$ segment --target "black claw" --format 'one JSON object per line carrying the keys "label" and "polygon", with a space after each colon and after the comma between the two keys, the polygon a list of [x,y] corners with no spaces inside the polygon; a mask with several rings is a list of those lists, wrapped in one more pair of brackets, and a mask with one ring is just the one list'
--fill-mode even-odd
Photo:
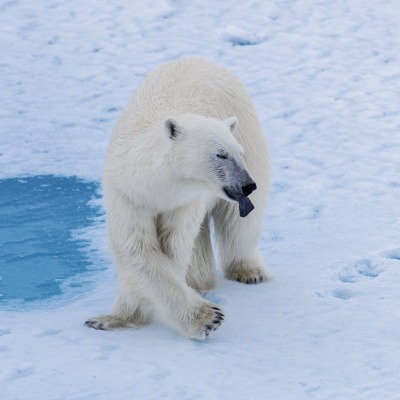
{"label": "black claw", "polygon": [[220,311],[220,309],[216,307],[212,307],[212,309],[217,310],[219,313]]}
{"label": "black claw", "polygon": [[220,312],[216,312],[216,315],[222,317],[225,315]]}
{"label": "black claw", "polygon": [[91,328],[95,328],[94,327],[95,322],[93,321],[89,321],[91,320],[87,321],[86,320],[85,325]]}

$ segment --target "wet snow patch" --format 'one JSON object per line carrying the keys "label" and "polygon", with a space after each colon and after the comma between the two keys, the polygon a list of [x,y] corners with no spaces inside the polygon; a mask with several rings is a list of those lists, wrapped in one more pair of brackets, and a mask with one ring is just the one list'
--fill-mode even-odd
{"label": "wet snow patch", "polygon": [[249,31],[237,26],[233,25],[229,25],[224,28],[217,30],[217,33],[223,41],[229,42],[235,46],[249,46],[256,45],[260,43],[266,39],[258,34],[254,32]]}
{"label": "wet snow patch", "polygon": [[85,281],[83,274],[100,266],[93,267],[92,252],[87,232],[88,227],[93,226],[103,219],[100,207],[95,204],[99,197],[99,184],[92,182],[86,182],[74,177],[37,176],[21,179],[10,179],[0,180],[0,304],[16,303],[21,304],[46,299],[63,293],[67,290],[78,291]]}

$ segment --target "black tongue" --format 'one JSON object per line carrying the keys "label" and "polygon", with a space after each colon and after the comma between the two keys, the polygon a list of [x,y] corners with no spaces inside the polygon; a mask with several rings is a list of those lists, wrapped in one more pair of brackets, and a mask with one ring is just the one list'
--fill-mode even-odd
{"label": "black tongue", "polygon": [[250,199],[247,197],[243,197],[238,199],[239,204],[239,208],[240,216],[242,217],[246,217],[254,208],[254,206]]}

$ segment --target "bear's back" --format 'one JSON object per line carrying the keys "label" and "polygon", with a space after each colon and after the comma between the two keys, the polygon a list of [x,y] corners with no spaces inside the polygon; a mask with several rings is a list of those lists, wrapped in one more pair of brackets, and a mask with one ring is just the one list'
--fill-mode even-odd
{"label": "bear's back", "polygon": [[176,116],[180,114],[189,113],[222,119],[239,114],[243,108],[244,103],[249,102],[250,108],[253,107],[249,96],[243,84],[227,69],[210,63],[200,58],[190,57],[173,61],[160,66],[146,77],[135,93],[129,105],[134,116],[136,124],[142,129],[169,116]]}

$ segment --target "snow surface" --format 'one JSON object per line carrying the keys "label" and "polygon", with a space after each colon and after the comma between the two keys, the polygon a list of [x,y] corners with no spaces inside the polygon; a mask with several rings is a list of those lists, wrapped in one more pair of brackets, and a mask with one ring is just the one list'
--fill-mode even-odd
{"label": "snow surface", "polygon": [[[100,182],[103,160],[112,127],[127,99],[146,73],[161,63],[185,55],[200,55],[232,69],[245,83],[253,97],[271,147],[273,182],[261,248],[276,279],[267,284],[248,286],[220,279],[217,288],[207,296],[224,307],[227,321],[205,342],[186,341],[164,326],[156,324],[136,331],[100,332],[82,326],[86,318],[108,311],[113,301],[115,278],[113,267],[97,272],[85,295],[76,297],[67,291],[62,298],[19,311],[0,309],[0,391],[2,399],[118,400],[133,399],[261,399],[287,400],[318,399],[400,399],[400,162],[400,6],[398,1],[341,0],[201,1],[116,1],[3,0],[0,4],[0,94],[0,178],[56,174]],[[90,239],[100,261],[109,260],[103,220],[79,233]]]}

